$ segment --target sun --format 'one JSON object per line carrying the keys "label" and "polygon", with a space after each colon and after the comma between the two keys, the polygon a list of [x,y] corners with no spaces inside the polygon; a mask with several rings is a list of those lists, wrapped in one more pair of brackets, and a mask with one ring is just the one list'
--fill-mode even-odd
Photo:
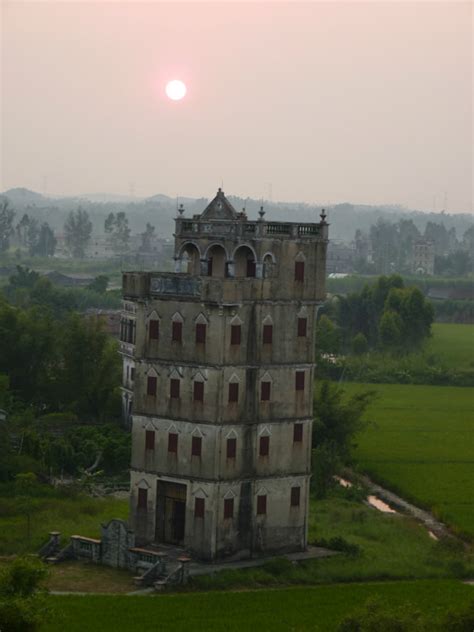
{"label": "sun", "polygon": [[181,80],[175,79],[168,82],[165,89],[166,95],[172,100],[177,101],[183,99],[186,94],[187,90],[186,86]]}

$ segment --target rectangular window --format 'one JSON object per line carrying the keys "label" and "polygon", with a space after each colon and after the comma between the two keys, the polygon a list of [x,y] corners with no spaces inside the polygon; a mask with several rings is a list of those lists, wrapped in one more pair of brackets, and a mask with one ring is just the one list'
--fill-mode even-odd
{"label": "rectangular window", "polygon": [[305,318],[298,318],[297,332],[297,336],[300,337],[306,337],[307,335],[307,319]]}
{"label": "rectangular window", "polygon": [[195,518],[204,518],[205,508],[205,499],[201,498],[195,498],[195,503],[194,514]]}
{"label": "rectangular window", "polygon": [[257,498],[257,515],[266,515],[267,511],[267,496],[265,495],[258,495]]}
{"label": "rectangular window", "polygon": [[193,386],[193,400],[196,401],[203,402],[204,396],[204,382],[202,382],[194,381]]}
{"label": "rectangular window", "polygon": [[228,400],[230,402],[238,402],[239,390],[239,384],[237,383],[230,383],[229,385]]}
{"label": "rectangular window", "polygon": [[296,371],[295,378],[295,387],[297,391],[304,391],[305,383],[305,372],[303,371]]}
{"label": "rectangular window", "polygon": [[179,399],[180,395],[180,380],[178,379],[171,379],[170,382],[170,397],[174,399]]}
{"label": "rectangular window", "polygon": [[159,321],[157,320],[150,320],[149,323],[149,339],[152,340],[158,340],[159,336]]}
{"label": "rectangular window", "polygon": [[271,382],[267,381],[262,381],[261,384],[261,401],[268,401],[270,400],[271,390]]}
{"label": "rectangular window", "polygon": [[156,432],[147,430],[146,432],[145,439],[145,446],[146,450],[154,450],[155,448],[155,433]]}
{"label": "rectangular window", "polygon": [[135,368],[133,367],[131,367],[130,372],[130,379],[133,383],[134,380],[135,374]]}
{"label": "rectangular window", "polygon": [[198,324],[200,323],[196,324],[195,338],[195,342],[197,343],[204,344],[206,341],[206,324]]}
{"label": "rectangular window", "polygon": [[299,261],[295,262],[295,281],[302,282],[304,281],[304,277],[305,265],[303,261]]}
{"label": "rectangular window", "polygon": [[232,498],[227,498],[229,499],[224,499],[224,519],[232,519],[234,514],[234,499]]}
{"label": "rectangular window", "polygon": [[137,508],[140,509],[147,509],[147,494],[148,490],[139,488],[138,491],[138,497]]}
{"label": "rectangular window", "polygon": [[169,433],[168,438],[168,452],[173,453],[177,453],[178,447],[178,434],[176,433]]}
{"label": "rectangular window", "polygon": [[157,378],[153,376],[148,376],[147,379],[147,395],[154,397],[156,397],[157,389]]}
{"label": "rectangular window", "polygon": [[300,487],[292,487],[291,490],[291,506],[294,507],[298,507],[300,504]]}
{"label": "rectangular window", "polygon": [[172,321],[172,341],[181,343],[182,341],[182,324],[183,323],[174,321],[173,323]]}
{"label": "rectangular window", "polygon": [[263,328],[263,344],[272,344],[273,330],[273,326],[271,325],[264,325]]}
{"label": "rectangular window", "polygon": [[197,437],[196,436],[192,437],[192,448],[191,452],[192,456],[196,456],[200,457],[201,455],[202,445],[202,441],[201,437]]}
{"label": "rectangular window", "polygon": [[302,442],[303,438],[303,424],[301,423],[295,423],[294,426],[293,441],[294,443],[301,442]]}
{"label": "rectangular window", "polygon": [[241,343],[241,325],[232,325],[231,328],[231,345],[240,345]]}
{"label": "rectangular window", "polygon": [[260,456],[268,456],[269,454],[269,449],[270,437],[268,436],[261,436],[259,442],[259,452]]}
{"label": "rectangular window", "polygon": [[227,458],[235,458],[236,456],[236,438],[228,438],[227,441],[226,446],[226,450]]}

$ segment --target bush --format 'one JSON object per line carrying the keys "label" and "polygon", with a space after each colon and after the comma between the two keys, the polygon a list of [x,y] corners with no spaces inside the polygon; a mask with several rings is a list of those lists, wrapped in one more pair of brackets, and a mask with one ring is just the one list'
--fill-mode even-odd
{"label": "bush", "polygon": [[49,618],[50,611],[43,592],[39,590],[40,583],[47,577],[47,570],[43,563],[31,558],[17,558],[3,570],[0,576],[0,631],[5,632],[35,632],[39,630],[45,620]]}

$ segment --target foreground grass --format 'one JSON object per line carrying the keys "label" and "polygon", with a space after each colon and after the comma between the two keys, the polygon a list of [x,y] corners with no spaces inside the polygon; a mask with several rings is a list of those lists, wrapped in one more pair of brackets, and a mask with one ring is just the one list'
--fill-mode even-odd
{"label": "foreground grass", "polygon": [[399,579],[462,577],[474,575],[474,562],[472,554],[451,543],[433,541],[425,529],[413,520],[398,514],[383,514],[372,508],[348,498],[350,491],[336,490],[327,500],[311,501],[309,542],[342,538],[348,543],[357,547],[358,551],[355,555],[342,554],[328,558],[307,561],[294,565],[283,559],[269,562],[261,567],[241,570],[227,570],[211,575],[192,578],[191,587],[202,590],[273,586],[293,584],[310,584],[336,582],[350,582]]}
{"label": "foreground grass", "polygon": [[474,325],[466,324],[448,324],[436,323],[432,325],[432,331],[433,335],[427,345],[427,352],[434,355],[439,358],[441,362],[450,368],[455,369],[469,369],[474,367]]}
{"label": "foreground grass", "polygon": [[431,386],[360,384],[351,383],[343,385],[348,395],[367,390],[376,391],[377,397],[367,411],[367,418],[373,421],[359,437],[355,456],[360,469],[366,472],[377,481],[400,493],[404,497],[431,509],[443,520],[469,537],[474,537],[474,388],[439,387]]}
{"label": "foreground grass", "polygon": [[48,578],[45,585],[50,591],[71,592],[102,593],[126,593],[137,589],[132,581],[134,573],[125,570],[101,566],[88,562],[70,561],[51,566]]}
{"label": "foreground grass", "polygon": [[105,632],[135,631],[150,632],[159,629],[168,631],[181,630],[239,630],[248,629],[275,630],[319,630],[325,632],[335,630],[343,617],[370,598],[377,597],[394,606],[409,602],[429,617],[435,623],[440,621],[448,609],[466,606],[474,596],[474,588],[455,581],[418,581],[409,582],[338,585],[246,592],[210,593],[163,595],[147,597],[111,596],[74,596],[50,597],[58,619],[44,628],[44,632],[81,632],[85,630]]}
{"label": "foreground grass", "polygon": [[128,501],[111,498],[92,498],[84,496],[71,496],[64,492],[60,493],[45,486],[41,495],[34,497],[31,502],[31,524],[30,535],[28,539],[27,520],[16,499],[8,495],[0,495],[0,555],[18,554],[36,552],[47,541],[49,532],[54,530],[62,532],[62,542],[66,543],[71,535],[78,534],[90,537],[100,537],[100,524],[114,518],[128,519]]}

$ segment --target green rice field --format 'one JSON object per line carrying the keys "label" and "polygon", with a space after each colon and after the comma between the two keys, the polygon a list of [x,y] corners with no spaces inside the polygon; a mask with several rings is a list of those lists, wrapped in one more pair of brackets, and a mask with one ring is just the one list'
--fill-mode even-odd
{"label": "green rice field", "polygon": [[348,395],[367,390],[375,391],[377,397],[368,410],[367,418],[373,422],[358,436],[355,454],[360,469],[366,472],[375,480],[398,492],[404,497],[432,510],[442,519],[462,533],[474,538],[474,388],[437,386],[350,384],[343,385]]}
{"label": "green rice field", "polygon": [[84,632],[117,632],[135,630],[149,632],[159,629],[168,632],[186,630],[226,631],[255,630],[309,630],[329,632],[336,629],[343,617],[356,609],[368,599],[376,597],[393,606],[409,603],[418,609],[434,623],[440,622],[448,609],[465,607],[474,597],[474,587],[455,581],[394,582],[338,585],[256,591],[199,593],[150,596],[55,596],[51,598],[58,619],[44,627],[44,632]]}
{"label": "green rice field", "polygon": [[436,323],[432,325],[432,336],[427,345],[427,351],[440,359],[442,363],[450,368],[457,369],[465,369],[474,368],[474,325],[464,324],[448,324]]}

